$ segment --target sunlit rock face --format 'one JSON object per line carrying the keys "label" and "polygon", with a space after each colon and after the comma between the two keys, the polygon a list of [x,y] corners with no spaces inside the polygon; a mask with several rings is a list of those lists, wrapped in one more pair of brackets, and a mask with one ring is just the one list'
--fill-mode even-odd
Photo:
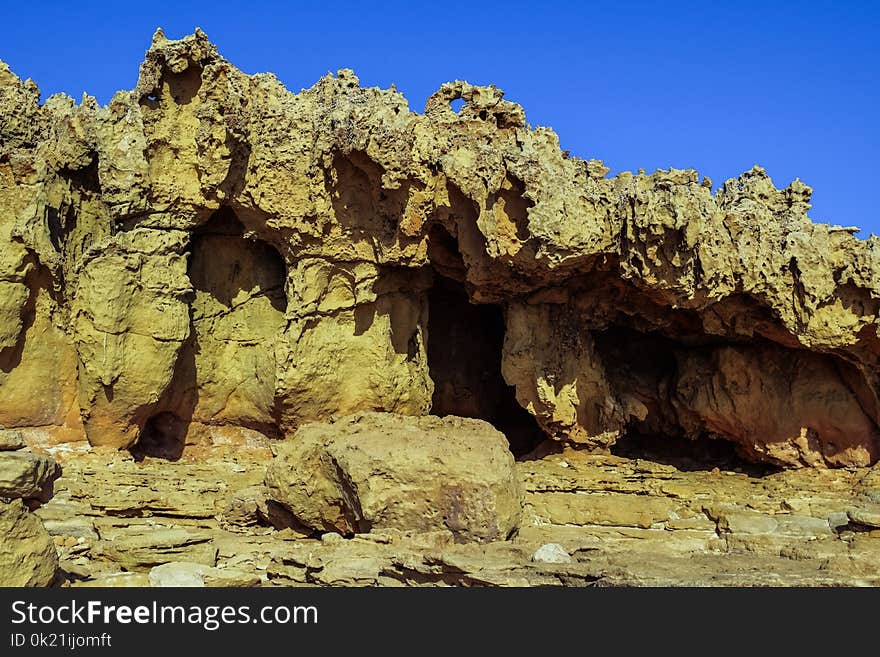
{"label": "sunlit rock face", "polygon": [[135,89],[117,93],[107,107],[58,95],[40,105],[38,88],[0,65],[0,422],[51,443],[86,437],[92,444],[173,453],[205,427],[280,438],[305,423],[364,411],[471,416],[489,421],[506,434],[515,453],[525,453],[546,437],[605,451],[626,435],[732,441],[746,458],[784,466],[854,466],[877,461],[880,416],[878,242],[854,238],[851,229],[814,224],[807,218],[811,189],[798,181],[779,191],[759,166],[717,190],[691,170],[608,176],[602,162],[569,157],[551,129],[527,126],[524,112],[495,88],[445,83],[419,115],[397,91],[361,87],[352,71],[342,71],[295,95],[269,74],[247,76],[221,57],[201,31],[176,42],[156,32]]}

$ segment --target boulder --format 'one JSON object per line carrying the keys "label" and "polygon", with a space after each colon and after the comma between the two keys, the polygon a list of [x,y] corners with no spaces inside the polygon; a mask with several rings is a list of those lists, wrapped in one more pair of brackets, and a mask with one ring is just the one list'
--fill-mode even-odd
{"label": "boulder", "polygon": [[0,498],[11,498],[34,499],[44,502],[51,498],[53,490],[53,483],[61,474],[61,467],[52,458],[39,456],[26,452],[0,452]]}
{"label": "boulder", "polygon": [[335,532],[348,536],[380,529],[396,529],[426,532],[441,529],[451,531],[457,542],[483,542],[507,538],[518,529],[521,516],[521,490],[514,471],[514,461],[504,436],[486,422],[455,417],[407,417],[390,414],[366,413],[347,417],[332,424],[307,424],[278,449],[278,456],[267,472],[265,481],[271,497],[289,509],[301,523],[316,530]]}
{"label": "boulder", "polygon": [[880,504],[869,504],[864,506],[852,508],[847,511],[848,518],[853,522],[866,527],[875,528],[880,528]]}
{"label": "boulder", "polygon": [[0,562],[0,587],[34,587],[50,585],[55,578],[59,563],[57,553],[52,539],[39,518],[28,511],[21,500],[14,500],[10,502],[0,502]]}

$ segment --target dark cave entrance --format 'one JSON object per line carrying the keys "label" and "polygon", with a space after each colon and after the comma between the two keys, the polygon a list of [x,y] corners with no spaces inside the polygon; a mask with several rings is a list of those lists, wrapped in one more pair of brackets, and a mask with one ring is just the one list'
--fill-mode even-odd
{"label": "dark cave entrance", "polygon": [[636,459],[673,466],[681,471],[709,471],[715,469],[743,473],[757,477],[780,471],[779,467],[765,463],[755,463],[743,457],[734,443],[726,440],[703,437],[696,439],[691,439],[678,435],[644,433],[632,427],[610,449],[613,455],[631,459]]}
{"label": "dark cave entrance", "polygon": [[151,457],[175,460],[181,457],[192,423],[234,425],[258,431],[271,438],[280,437],[278,411],[275,395],[275,368],[272,341],[283,328],[287,301],[285,292],[286,266],[279,251],[267,242],[245,236],[245,227],[231,209],[224,207],[213,214],[208,221],[193,232],[189,248],[187,273],[194,292],[190,305],[190,337],[181,347],[172,381],[144,426],[132,451],[136,458]]}
{"label": "dark cave entrance", "polygon": [[723,343],[721,339],[685,330],[675,339],[657,332],[643,331],[620,325],[611,325],[607,329],[592,332],[596,350],[605,364],[608,377],[615,390],[625,390],[643,404],[648,413],[645,420],[630,419],[624,435],[610,447],[611,454],[631,459],[639,459],[673,466],[682,471],[708,471],[714,469],[741,472],[754,476],[760,476],[779,470],[774,466],[756,463],[744,457],[734,442],[705,435],[695,438],[686,437],[670,398],[678,369],[676,351],[699,349]]}
{"label": "dark cave entrance", "polygon": [[464,285],[460,282],[437,273],[429,294],[429,312],[427,352],[430,375],[435,385],[432,401],[432,413],[439,416],[452,415],[481,419],[489,422],[506,436],[513,454],[518,457],[528,453],[546,438],[533,416],[516,401],[514,387],[507,384],[502,375],[501,364],[505,327],[502,309],[494,304],[471,304]]}
{"label": "dark cave entrance", "polygon": [[188,429],[189,421],[180,418],[172,412],[161,412],[150,417],[141,431],[136,444],[131,448],[130,452],[137,462],[147,457],[157,458],[172,461],[178,460],[182,455]]}

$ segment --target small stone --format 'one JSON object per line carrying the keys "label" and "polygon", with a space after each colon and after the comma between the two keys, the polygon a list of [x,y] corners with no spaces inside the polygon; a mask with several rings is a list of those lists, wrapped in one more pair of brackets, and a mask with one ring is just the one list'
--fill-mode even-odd
{"label": "small stone", "polygon": [[[150,586],[156,587],[252,587],[260,584],[260,575],[247,573],[235,569],[210,567],[203,564],[188,562],[170,562],[155,567],[150,570],[149,576]],[[257,569],[265,570],[265,566],[256,565]]]}
{"label": "small stone", "polygon": [[207,567],[201,564],[181,562],[172,562],[157,566],[151,569],[149,575],[149,579],[151,587],[205,587],[203,574]]}
{"label": "small stone", "polygon": [[22,449],[25,445],[23,435],[20,431],[4,429],[0,429],[0,451],[12,451]]}
{"label": "small stone", "polygon": [[[258,586],[261,580],[259,575],[252,573],[246,573],[236,569],[228,568],[210,567],[203,564],[191,562],[170,562],[152,568],[149,574],[150,586],[155,587],[249,587]],[[257,564],[256,569],[262,568]]]}
{"label": "small stone", "polygon": [[46,529],[51,536],[62,536],[71,537],[81,540],[85,539],[98,540],[99,536],[95,530],[93,522],[90,519],[81,517],[74,517],[62,520],[48,519],[43,519],[43,523]]}
{"label": "small stone", "polygon": [[718,526],[721,531],[725,531],[734,534],[771,534],[776,532],[778,527],[778,523],[776,519],[769,515],[748,511],[730,511],[722,513],[718,520]]}
{"label": "small stone", "polygon": [[539,563],[572,563],[574,560],[562,546],[556,543],[549,543],[541,546],[532,556],[532,561]]}
{"label": "small stone", "polygon": [[827,519],[817,518],[809,516],[799,515],[781,515],[776,517],[777,525],[776,532],[783,535],[796,536],[815,537],[831,535],[832,531]]}

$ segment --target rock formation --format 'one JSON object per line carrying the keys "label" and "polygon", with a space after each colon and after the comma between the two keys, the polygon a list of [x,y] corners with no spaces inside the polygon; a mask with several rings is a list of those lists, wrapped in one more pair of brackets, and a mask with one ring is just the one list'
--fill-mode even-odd
{"label": "rock formation", "polygon": [[22,430],[30,442],[57,443],[85,437],[92,443],[174,458],[206,432],[223,432],[231,442],[289,435],[302,424],[363,411],[467,416],[487,420],[505,433],[516,453],[526,453],[546,437],[603,451],[630,437],[732,441],[747,458],[782,466],[866,466],[880,458],[879,242],[855,238],[852,229],[815,224],[807,218],[811,189],[799,181],[780,191],[759,166],[712,192],[712,183],[689,169],[609,176],[601,161],[570,158],[551,129],[528,127],[523,110],[495,89],[456,82],[442,85],[419,115],[396,90],[362,88],[351,70],[327,76],[309,90],[291,94],[270,74],[247,76],[223,59],[201,31],[175,42],[157,31],[134,90],[117,93],[106,107],[56,94],[41,104],[38,88],[0,64],[0,389],[0,425]]}
{"label": "rock formation", "polygon": [[421,532],[448,531],[457,542],[488,542],[506,539],[519,529],[522,510],[521,492],[506,438],[484,422],[451,416],[443,419],[434,417],[412,418],[387,414],[367,413],[329,424],[309,424],[300,429],[293,440],[283,443],[265,478],[270,497],[283,504],[300,524],[320,532],[331,531],[350,536],[390,529]]}
{"label": "rock formation", "polygon": [[[98,448],[57,451],[65,469],[54,497],[36,511],[57,544],[64,581],[71,586],[343,586],[381,585],[444,586],[797,585],[880,585],[880,468],[796,469],[752,472],[720,453],[696,460],[640,449],[641,459],[595,454],[572,448],[537,459],[521,460],[514,465],[524,502],[519,531],[508,540],[462,542],[447,528],[422,526],[420,531],[373,527],[346,540],[333,531],[322,534],[292,526],[277,530],[286,520],[271,512],[262,483],[268,458],[261,450],[232,444],[215,450],[209,459],[188,449],[177,462],[149,456],[137,462],[129,452]],[[420,439],[431,441],[450,435],[444,420],[388,417],[388,425],[423,422]],[[330,425],[306,425],[302,431],[331,437]],[[276,444],[281,463],[297,439]],[[381,490],[391,463],[372,478]],[[421,491],[442,483],[434,476],[417,484]],[[492,430],[475,419],[477,436]],[[405,492],[388,487],[383,490],[401,499]],[[342,434],[350,420],[340,419]]]}
{"label": "rock formation", "polygon": [[53,482],[61,476],[61,469],[54,460],[24,451],[24,443],[20,432],[0,429],[0,587],[47,586],[55,580],[59,562],[55,546],[51,537],[44,527],[42,521],[29,510],[43,502],[48,502],[53,493]]}

